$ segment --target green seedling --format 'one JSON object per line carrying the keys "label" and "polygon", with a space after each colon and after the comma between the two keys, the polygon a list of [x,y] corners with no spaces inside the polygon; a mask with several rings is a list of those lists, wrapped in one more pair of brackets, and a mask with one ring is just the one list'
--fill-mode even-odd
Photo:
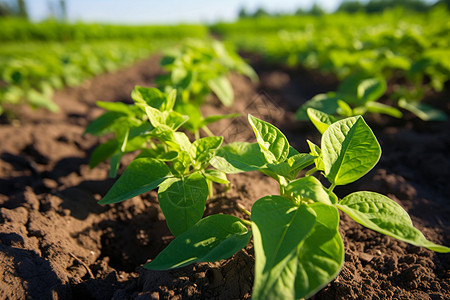
{"label": "green seedling", "polygon": [[386,81],[381,77],[370,77],[360,74],[356,74],[345,79],[339,86],[337,92],[329,92],[325,94],[319,94],[314,97],[301,106],[296,115],[297,119],[304,120],[308,119],[307,112],[309,107],[340,118],[366,114],[367,113],[377,113],[386,114],[398,118],[402,117],[402,112],[393,107],[377,102],[384,94],[386,90]]}
{"label": "green seedling", "polygon": [[224,106],[231,106],[234,98],[234,92],[227,76],[232,70],[247,76],[254,81],[257,80],[257,76],[253,69],[236,53],[228,48],[222,43],[215,40],[205,41],[192,39],[185,41],[180,50],[173,50],[161,59],[160,63],[163,68],[170,73],[158,77],[156,81],[158,86],[166,91],[177,90],[177,101],[175,106],[175,110],[191,117],[189,121],[185,123],[183,127],[188,130],[195,133],[201,128],[205,129],[205,123],[211,121],[207,118],[203,118],[200,111],[200,107],[204,102],[207,95],[214,93]]}
{"label": "green seedling", "polygon": [[[290,146],[288,140],[277,127],[249,115],[249,121],[256,135],[257,143],[236,142],[222,147],[216,151],[210,162],[216,169],[226,173],[237,173],[257,170],[275,179],[280,185],[280,195],[268,195],[256,201],[248,214],[251,221],[224,214],[218,214],[205,217],[177,237],[154,259],[144,266],[149,269],[162,270],[180,267],[196,262],[210,262],[228,258],[247,245],[253,234],[255,254],[255,275],[252,299],[296,299],[310,297],[336,277],[344,263],[344,245],[338,229],[339,223],[339,209],[357,222],[373,230],[417,246],[422,246],[437,252],[450,252],[449,248],[428,241],[420,231],[414,227],[407,212],[398,204],[384,195],[368,191],[354,192],[341,199],[333,192],[335,187],[356,181],[372,169],[380,158],[381,150],[376,138],[361,116],[351,117],[332,123],[323,133],[320,147],[308,141],[311,149],[310,153],[300,153]],[[328,184],[322,184],[326,179]]]}
{"label": "green seedling", "polygon": [[114,132],[114,138],[99,146],[94,152],[91,158],[91,167],[111,156],[111,170],[116,171],[121,157],[124,153],[140,150],[139,155],[130,163],[116,182],[99,203],[104,204],[110,204],[120,202],[159,187],[158,192],[158,199],[170,230],[177,237],[195,224],[202,218],[207,198],[212,192],[212,183],[229,184],[226,175],[221,171],[210,168],[210,162],[223,141],[222,137],[211,136],[197,139],[192,143],[185,133],[176,131],[190,118],[173,110],[176,96],[176,91],[166,94],[155,88],[148,88],[136,87],[131,95],[136,105],[126,105],[122,103],[98,103],[103,107],[109,110],[88,126],[86,132],[102,135],[108,132]]}
{"label": "green seedling", "polygon": [[[109,159],[110,161],[110,168],[109,177],[116,177],[120,162],[124,154],[139,151],[143,153],[160,153],[157,151],[169,151],[167,147],[161,145],[165,143],[171,143],[163,139],[171,139],[173,134],[180,136],[183,134],[176,131],[189,120],[189,117],[173,110],[176,100],[176,90],[166,93],[156,88],[149,88],[136,86],[131,94],[134,104],[126,104],[119,102],[97,102],[98,106],[107,111],[96,119],[86,128],[85,133],[91,134],[96,136],[111,135],[112,133],[112,138],[97,147],[93,152],[89,163],[91,168],[95,167],[100,163]],[[209,124],[225,118],[234,117],[235,113],[228,115],[212,115],[202,119],[201,125],[203,129]],[[155,144],[155,139],[160,142]]]}

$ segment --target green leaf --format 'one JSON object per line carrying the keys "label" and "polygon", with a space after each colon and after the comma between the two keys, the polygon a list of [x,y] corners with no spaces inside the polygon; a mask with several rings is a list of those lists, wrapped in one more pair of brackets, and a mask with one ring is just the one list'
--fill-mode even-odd
{"label": "green leaf", "polygon": [[326,130],[332,123],[336,122],[336,118],[331,115],[327,114],[323,112],[312,108],[308,108],[307,111],[308,116],[311,121],[321,134],[323,134]]}
{"label": "green leaf", "polygon": [[84,133],[88,133],[96,136],[100,136],[103,135],[108,132],[111,132],[113,128],[113,124],[117,121],[117,119],[121,117],[126,116],[126,114],[119,112],[112,111],[108,111],[103,114],[89,124],[86,129]]}
{"label": "green leaf", "polygon": [[306,198],[311,200],[315,202],[321,202],[325,204],[330,205],[334,202],[335,204],[335,199],[330,196],[318,179],[312,176],[306,176],[308,177],[303,177],[296,180],[290,182],[286,187],[285,191],[289,194],[296,198],[297,197]]}
{"label": "green leaf", "polygon": [[310,205],[317,216],[316,221],[312,230],[302,245],[298,248],[297,257],[298,264],[295,282],[295,299],[308,298],[312,296],[337,276],[344,263],[344,245],[338,230],[339,220],[339,212],[335,207],[319,203],[315,203]]}
{"label": "green leaf", "polygon": [[450,248],[436,244],[427,240],[421,232],[413,226],[412,222],[407,212],[397,203],[385,196],[374,192],[356,192],[347,196],[338,203],[337,207],[349,215],[355,221],[373,230],[411,244],[418,246],[425,247],[431,250],[438,252],[446,253],[450,252]]}
{"label": "green leaf", "polygon": [[208,169],[204,171],[204,175],[207,179],[220,184],[229,184],[229,182],[225,173],[221,171],[212,169]]}
{"label": "green leaf", "polygon": [[96,103],[98,107],[100,107],[106,109],[107,111],[111,111],[121,113],[128,115],[133,115],[133,112],[131,108],[133,106],[120,102],[113,102],[97,101]]}
{"label": "green leaf", "polygon": [[211,89],[225,106],[228,107],[232,105],[234,97],[233,90],[233,89],[229,81],[226,77],[227,76],[218,76],[214,78],[209,80],[208,81],[208,85]]}
{"label": "green leaf", "polygon": [[208,163],[214,155],[216,151],[221,145],[223,141],[223,137],[219,136],[212,136],[210,137],[205,137],[194,141],[191,146],[192,150],[191,151],[194,155],[195,163]]}
{"label": "green leaf", "polygon": [[208,186],[205,177],[198,173],[194,173],[190,175],[182,178],[172,178],[168,179],[161,184],[158,191],[158,197],[161,209],[166,217],[167,224],[174,236],[178,236],[190,228],[202,218],[208,194]]}
{"label": "green leaf", "polygon": [[179,153],[175,151],[168,151],[162,147],[156,147],[158,148],[150,149],[142,149],[140,155],[139,153],[138,158],[143,157],[153,158],[158,160],[165,161],[172,161],[176,159],[178,157]]}
{"label": "green leaf", "polygon": [[110,204],[120,202],[151,190],[157,187],[165,180],[171,176],[169,169],[163,162],[150,158],[138,158],[131,162],[116,182],[107,193],[99,202],[99,204]]}
{"label": "green leaf", "polygon": [[331,115],[336,114],[338,108],[338,104],[337,102],[340,98],[333,95],[322,94],[318,94],[310,100],[303,104],[300,108],[296,113],[296,118],[299,120],[308,120],[308,116],[307,111],[308,108],[313,108],[315,109]]}
{"label": "green leaf", "polygon": [[370,78],[362,80],[359,84],[357,88],[357,93],[358,97],[362,102],[363,104],[374,101],[378,100],[385,93],[386,89],[386,81],[380,77],[375,78]]}
{"label": "green leaf", "polygon": [[378,161],[381,155],[381,149],[375,136],[362,117],[358,116],[344,119],[330,125],[323,135],[322,139],[321,148],[325,174],[326,178],[333,184],[338,185],[342,185],[350,183],[360,178],[373,168]]}
{"label": "green leaf", "polygon": [[403,108],[411,112],[417,116],[421,119],[425,121],[443,121],[447,120],[448,117],[445,112],[442,111],[432,107],[426,104],[409,101],[404,100],[406,99],[401,99],[398,103],[399,107]]}
{"label": "green leaf", "polygon": [[324,164],[322,158],[322,151],[319,146],[308,140],[307,139],[307,143],[309,147],[311,152],[310,151],[311,156],[312,156],[316,157],[314,161],[316,168],[323,171],[325,169]]}
{"label": "green leaf", "polygon": [[228,258],[246,246],[250,239],[251,233],[241,221],[239,218],[229,215],[217,214],[203,218],[188,230],[177,237],[153,260],[143,267],[154,270],[165,270],[185,266],[191,263],[198,262],[213,262]]}
{"label": "green leaf", "polygon": [[248,117],[249,122],[253,129],[255,133],[257,141],[265,158],[268,163],[274,163],[281,162],[285,161],[289,153],[289,143],[287,139],[281,131],[273,125],[264,121],[258,119],[249,114]]}
{"label": "green leaf", "polygon": [[215,156],[211,159],[210,164],[216,168],[228,174],[246,172],[258,170],[264,166],[265,166],[266,162],[257,143],[235,142],[224,146],[217,150]]}
{"label": "green leaf", "polygon": [[368,112],[384,114],[389,115],[393,117],[400,118],[402,117],[402,112],[399,110],[393,107],[377,102],[369,102],[365,104]]}
{"label": "green leaf", "polygon": [[[337,102],[339,107],[338,112],[341,116],[350,117],[355,115],[355,114],[350,105],[346,102],[342,100],[338,100]],[[359,106],[356,108],[363,108],[365,107]],[[361,103],[357,103],[357,105],[362,105]]]}
{"label": "green leaf", "polygon": [[267,196],[260,199],[253,205],[251,215],[254,238],[255,258],[255,278],[252,299],[294,299],[296,295],[295,285],[298,266],[298,249],[310,233],[315,223],[316,215],[312,209],[304,205],[299,207],[294,205],[290,200],[280,196]]}
{"label": "green leaf", "polygon": [[120,161],[123,155],[123,153],[122,152],[118,152],[113,155],[110,160],[110,168],[108,173],[108,177],[111,178],[115,178],[117,175],[118,170],[120,166]]}
{"label": "green leaf", "polygon": [[150,88],[138,86],[137,87],[136,85],[131,94],[132,99],[137,103],[141,103],[146,104],[156,109],[160,109],[164,102],[166,102],[166,95],[158,89],[156,88]]}
{"label": "green leaf", "polygon": [[313,156],[309,154],[304,153],[300,153],[293,156],[289,157],[287,161],[290,167],[290,177],[291,179],[295,179],[299,173],[300,171],[314,163],[315,161],[318,157],[317,156]]}
{"label": "green leaf", "polygon": [[90,168],[94,168],[95,167],[102,162],[106,160],[110,157],[115,154],[115,152],[120,150],[119,144],[117,140],[116,139],[112,139],[96,147],[94,151],[92,152],[89,163]]}

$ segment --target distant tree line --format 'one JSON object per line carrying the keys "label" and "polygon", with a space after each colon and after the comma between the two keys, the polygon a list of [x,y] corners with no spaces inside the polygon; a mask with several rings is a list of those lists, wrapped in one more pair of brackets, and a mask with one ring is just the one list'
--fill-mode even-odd
{"label": "distant tree line", "polygon": [[[21,18],[28,19],[29,15],[28,14],[26,2],[25,0],[0,0],[0,17],[5,17],[12,16]],[[67,8],[65,0],[47,0],[47,4],[49,9],[49,18],[61,20],[67,20]]]}
{"label": "distant tree line", "polygon": [[[372,0],[365,2],[354,0],[344,0],[337,9],[336,12],[345,12],[350,13],[363,12],[371,14],[374,13],[380,13],[387,9],[390,9],[396,7],[401,7],[413,11],[424,12],[437,5],[444,4],[450,9],[450,0],[440,0],[435,3],[428,3],[422,0]],[[251,13],[244,8],[240,9],[238,14],[239,18],[255,18],[263,16],[273,16],[292,15],[292,14],[274,12],[276,13],[270,13],[263,8],[261,6]],[[307,10],[300,8],[293,13],[295,15],[313,15],[318,16],[326,13],[324,9],[318,4],[314,3],[311,8]]]}

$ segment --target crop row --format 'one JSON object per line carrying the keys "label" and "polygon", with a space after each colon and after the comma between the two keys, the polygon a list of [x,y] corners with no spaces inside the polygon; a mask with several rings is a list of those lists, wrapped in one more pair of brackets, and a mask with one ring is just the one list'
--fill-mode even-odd
{"label": "crop row", "polygon": [[26,103],[33,107],[43,107],[51,111],[55,111],[59,108],[52,102],[53,91],[68,86],[78,86],[86,79],[99,74],[116,70],[146,57],[151,53],[173,44],[186,37],[205,37],[206,29],[202,26],[134,26],[108,26],[80,24],[73,25],[50,22],[36,24],[14,19],[0,21],[4,29],[0,34],[0,40],[5,40],[0,51],[0,115],[5,105]]}
{"label": "crop row", "polygon": [[442,119],[443,115],[419,102],[429,90],[442,91],[446,82],[450,79],[450,22],[449,13],[444,7],[438,7],[424,14],[407,12],[400,9],[387,11],[380,15],[368,15],[363,13],[351,14],[342,13],[327,15],[321,17],[305,16],[265,17],[257,19],[242,19],[234,23],[224,23],[213,26],[212,30],[240,49],[260,53],[269,61],[285,63],[292,66],[301,65],[306,67],[336,74],[341,81],[353,75],[362,78],[381,78],[389,82],[404,82],[396,85],[391,95],[391,101],[425,119]]}
{"label": "crop row", "polygon": [[[234,142],[223,146],[223,137],[214,135],[205,127],[208,123],[233,116],[199,116],[200,107],[210,93],[214,93],[226,106],[232,103],[233,90],[227,79],[228,72],[237,71],[256,80],[254,72],[240,57],[215,40],[208,43],[192,41],[179,50],[162,58],[160,63],[169,72],[156,80],[158,88],[136,87],[131,94],[134,104],[98,102],[107,111],[88,126],[86,133],[98,135],[112,134],[112,138],[95,149],[91,158],[91,168],[109,159],[113,178],[124,153],[137,151],[138,154],[99,203],[110,204],[121,202],[157,188],[158,201],[168,226],[175,239],[156,257],[143,266],[148,269],[163,270],[182,267],[195,262],[211,262],[227,259],[247,245],[252,237],[255,251],[255,274],[252,299],[297,299],[310,297],[327,284],[338,274],[344,263],[344,245],[339,230],[339,211],[346,213],[357,222],[373,230],[409,243],[438,252],[450,252],[450,248],[432,243],[413,225],[407,212],[396,202],[381,194],[364,191],[355,192],[340,199],[333,191],[336,186],[349,184],[359,179],[373,168],[381,156],[381,148],[374,134],[361,116],[348,117],[340,120],[310,107],[306,112],[322,135],[320,146],[308,141],[310,153],[300,153],[290,145],[285,135],[275,126],[249,114],[248,121],[255,134],[256,143]],[[205,206],[214,189],[213,184],[229,185],[227,174],[258,171],[276,180],[279,185],[279,195],[268,195],[256,200],[250,211],[241,208],[250,218],[242,218],[220,213],[204,217]],[[189,138],[185,130],[195,132],[195,138]],[[369,87],[364,93],[371,98],[373,89]],[[209,135],[200,138],[199,129]]]}

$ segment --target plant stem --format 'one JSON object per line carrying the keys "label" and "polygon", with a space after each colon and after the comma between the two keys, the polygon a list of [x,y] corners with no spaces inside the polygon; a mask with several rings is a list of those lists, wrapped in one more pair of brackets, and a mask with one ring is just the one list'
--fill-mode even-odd
{"label": "plant stem", "polygon": [[237,203],[237,208],[241,210],[243,212],[249,216],[251,216],[251,212],[250,212],[244,208],[241,204]]}
{"label": "plant stem", "polygon": [[210,130],[207,126],[203,126],[202,128],[206,133],[208,136],[215,136]]}
{"label": "plant stem", "polygon": [[315,167],[311,169],[305,173],[305,176],[308,176],[312,174],[317,171],[318,171],[317,167]]}
{"label": "plant stem", "polygon": [[331,184],[331,185],[328,189],[331,193],[336,186],[336,184]]}
{"label": "plant stem", "polygon": [[244,219],[240,219],[241,221],[242,222],[247,225],[250,226],[252,225],[252,222]]}

